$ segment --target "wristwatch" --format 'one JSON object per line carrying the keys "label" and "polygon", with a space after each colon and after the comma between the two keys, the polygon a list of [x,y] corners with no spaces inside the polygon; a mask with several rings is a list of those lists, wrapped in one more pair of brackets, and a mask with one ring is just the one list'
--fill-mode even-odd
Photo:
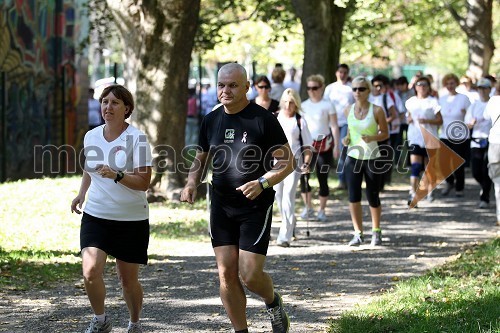
{"label": "wristwatch", "polygon": [[115,183],[117,183],[123,179],[124,175],[123,171],[117,171],[117,174],[115,179],[114,180]]}
{"label": "wristwatch", "polygon": [[259,177],[261,178],[258,178],[258,180],[263,190],[264,190],[270,187],[270,185],[267,179],[263,177]]}

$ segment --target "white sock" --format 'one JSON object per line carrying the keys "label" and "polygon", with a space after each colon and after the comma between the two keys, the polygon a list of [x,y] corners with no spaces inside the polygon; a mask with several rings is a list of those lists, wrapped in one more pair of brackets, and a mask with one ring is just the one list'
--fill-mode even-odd
{"label": "white sock", "polygon": [[141,325],[140,324],[140,322],[138,321],[134,323],[135,322],[132,322],[129,320],[128,330],[129,329],[133,327]]}
{"label": "white sock", "polygon": [[106,314],[104,313],[100,315],[95,314],[94,317],[97,318],[98,322],[100,323],[104,323],[106,318]]}

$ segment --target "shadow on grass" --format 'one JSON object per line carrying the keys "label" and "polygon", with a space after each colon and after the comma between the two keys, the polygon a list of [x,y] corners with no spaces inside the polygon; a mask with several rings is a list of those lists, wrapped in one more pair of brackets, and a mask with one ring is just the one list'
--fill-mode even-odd
{"label": "shadow on grass", "polygon": [[7,251],[0,247],[0,288],[11,290],[25,290],[33,288],[44,288],[49,287],[52,283],[64,281],[77,278],[81,273],[81,264],[79,258],[79,252],[61,251],[20,250]]}
{"label": "shadow on grass", "polygon": [[404,310],[385,312],[384,316],[366,313],[361,315],[355,314],[345,315],[340,319],[330,321],[330,333],[355,333],[359,332],[384,333],[390,333],[403,332],[407,333],[436,332],[459,332],[463,333],[496,332],[500,329],[500,293],[487,295],[472,302],[468,300],[457,301],[452,303],[442,302],[425,302],[411,312]]}

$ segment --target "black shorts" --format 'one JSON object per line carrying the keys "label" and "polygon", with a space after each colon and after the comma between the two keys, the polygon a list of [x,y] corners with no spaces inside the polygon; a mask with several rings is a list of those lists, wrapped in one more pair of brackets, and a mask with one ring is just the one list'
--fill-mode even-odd
{"label": "black shorts", "polygon": [[88,247],[95,247],[118,259],[128,263],[147,264],[148,259],[147,252],[149,241],[149,219],[137,221],[119,221],[103,219],[95,217],[84,212],[82,217],[80,235],[80,245],[81,249]]}
{"label": "black shorts", "polygon": [[274,199],[274,190],[270,189],[265,190],[254,200],[249,200],[240,192],[232,192],[220,191],[211,185],[211,203],[210,226],[210,233],[213,247],[232,245],[236,245],[242,250],[259,254],[266,255],[269,244],[272,218],[272,210]]}
{"label": "black shorts", "polygon": [[427,151],[425,147],[422,147],[418,145],[412,144],[409,149],[410,155],[415,155],[423,157],[428,157]]}

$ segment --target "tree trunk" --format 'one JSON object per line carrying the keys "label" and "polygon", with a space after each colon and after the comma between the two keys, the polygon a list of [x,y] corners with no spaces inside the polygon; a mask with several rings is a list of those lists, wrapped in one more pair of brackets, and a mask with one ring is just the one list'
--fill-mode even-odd
{"label": "tree trunk", "polygon": [[153,147],[153,154],[159,155],[155,160],[155,176],[151,185],[158,184],[166,171],[167,189],[179,188],[184,185],[187,170],[183,166],[182,151],[185,145],[185,131],[189,66],[197,27],[201,0],[173,0],[151,1],[123,0],[107,0],[125,45],[124,62],[125,66],[124,77],[130,90],[136,95],[136,109],[132,115],[132,121],[147,134]]}
{"label": "tree trunk", "polygon": [[336,68],[339,62],[342,33],[348,9],[336,6],[331,0],[319,0],[315,1],[305,0],[292,0],[292,4],[295,12],[301,21],[303,26],[305,43],[304,48],[303,70],[301,86],[301,95],[303,98],[307,97],[306,88],[306,80],[309,75],[316,74],[324,75],[326,84],[334,81]]}
{"label": "tree trunk", "polygon": [[468,15],[464,18],[459,15],[453,7],[447,6],[456,21],[457,21],[461,28],[467,34],[469,60],[467,74],[473,78],[477,79],[485,75],[489,74],[489,67],[494,54],[495,46],[492,37],[492,26],[493,0],[467,0],[466,6]]}

